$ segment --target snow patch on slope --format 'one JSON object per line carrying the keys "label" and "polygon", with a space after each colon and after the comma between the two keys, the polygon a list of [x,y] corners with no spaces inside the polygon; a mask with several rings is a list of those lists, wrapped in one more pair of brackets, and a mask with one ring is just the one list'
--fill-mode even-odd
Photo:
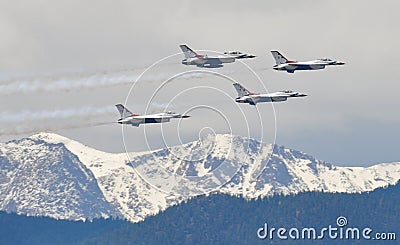
{"label": "snow patch on slope", "polygon": [[[40,133],[27,139],[0,144],[0,209],[31,215],[44,215],[57,218],[70,219],[117,216],[135,222],[141,221],[150,215],[154,215],[167,208],[197,195],[209,192],[223,193],[251,198],[256,198],[280,194],[294,194],[307,191],[342,192],[352,193],[370,191],[380,187],[396,184],[400,178],[400,163],[380,164],[366,168],[358,167],[339,167],[316,159],[304,153],[280,146],[263,144],[256,140],[230,135],[216,135],[182,145],[150,152],[128,153],[115,154],[98,151],[73,140],[52,133]],[[198,180],[185,183],[182,179]]]}

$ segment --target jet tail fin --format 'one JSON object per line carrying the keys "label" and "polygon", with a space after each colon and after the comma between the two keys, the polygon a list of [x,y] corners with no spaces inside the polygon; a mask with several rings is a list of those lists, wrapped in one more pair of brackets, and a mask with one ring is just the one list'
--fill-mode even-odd
{"label": "jet tail fin", "polygon": [[276,62],[276,65],[284,64],[285,63],[289,63],[290,61],[286,58],[278,51],[271,51],[272,54]]}
{"label": "jet tail fin", "polygon": [[245,88],[240,84],[238,83],[234,83],[233,85],[235,88],[237,92],[239,97],[240,97],[252,94],[250,91]]}
{"label": "jet tail fin", "polygon": [[118,104],[114,106],[118,107],[117,108],[121,116],[121,119],[127,118],[128,117],[134,114],[126,108],[126,107],[121,104]]}
{"label": "jet tail fin", "polygon": [[180,45],[180,47],[185,56],[185,58],[194,58],[199,56],[198,54],[191,49],[186,45]]}

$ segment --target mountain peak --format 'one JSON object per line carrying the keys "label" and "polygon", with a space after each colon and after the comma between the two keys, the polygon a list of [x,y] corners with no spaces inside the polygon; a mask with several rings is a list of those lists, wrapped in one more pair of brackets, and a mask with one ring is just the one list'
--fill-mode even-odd
{"label": "mountain peak", "polygon": [[120,216],[120,213],[111,205],[107,202],[97,184],[97,180],[91,171],[82,164],[82,162],[61,143],[54,144],[48,143],[42,139],[33,137],[10,142],[0,146],[0,208],[5,211],[38,216],[48,216],[60,219],[85,220],[87,218]]}
{"label": "mountain peak", "polygon": [[44,139],[57,140],[55,139],[62,140],[72,140],[70,139],[55,133],[49,132],[42,131],[44,132],[37,133],[30,136],[29,138],[36,139]]}
{"label": "mountain peak", "polygon": [[32,215],[44,215],[57,218],[72,219],[116,216],[136,222],[189,198],[210,192],[254,198],[269,196],[277,194],[294,194],[307,191],[342,192],[350,193],[371,191],[379,187],[395,184],[400,178],[400,163],[382,164],[366,168],[358,167],[338,167],[320,160],[301,152],[243,137],[226,134],[208,135],[192,142],[150,152],[129,153],[129,159],[126,153],[108,153],[96,150],[78,142],[56,134],[47,132],[33,135],[25,139],[0,144],[0,209]]}

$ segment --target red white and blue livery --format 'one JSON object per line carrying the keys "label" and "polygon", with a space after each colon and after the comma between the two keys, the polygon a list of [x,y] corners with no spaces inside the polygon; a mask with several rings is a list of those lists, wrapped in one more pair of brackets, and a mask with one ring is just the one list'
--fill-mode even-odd
{"label": "red white and blue livery", "polygon": [[286,71],[289,73],[293,73],[297,70],[315,70],[324,69],[326,65],[327,66],[343,65],[345,64],[344,62],[332,60],[328,58],[324,58],[308,61],[300,61],[290,60],[286,58],[278,51],[271,51],[272,54],[277,64],[273,66],[274,71],[275,70],[282,71]]}
{"label": "red white and blue livery", "polygon": [[307,96],[306,94],[290,91],[292,90],[286,90],[265,94],[261,94],[253,93],[248,90],[238,83],[234,83],[233,85],[237,91],[238,95],[238,97],[234,100],[238,103],[247,103],[251,105],[256,105],[257,103],[264,102],[280,102],[285,101],[289,98],[296,97],[303,97]]}
{"label": "red white and blue livery", "polygon": [[121,104],[117,104],[116,106],[121,116],[121,118],[116,121],[120,124],[128,124],[132,126],[138,127],[141,124],[162,123],[171,121],[170,120],[170,119],[177,118],[186,118],[191,117],[187,115],[183,115],[169,111],[155,114],[143,115],[134,114],[131,112]]}
{"label": "red white and blue livery", "polygon": [[198,54],[191,49],[186,45],[180,45],[180,47],[183,53],[184,53],[185,59],[182,60],[182,64],[187,65],[195,65],[199,67],[218,68],[224,66],[221,64],[226,63],[231,63],[235,62],[235,57],[227,55],[210,56],[203,54]]}

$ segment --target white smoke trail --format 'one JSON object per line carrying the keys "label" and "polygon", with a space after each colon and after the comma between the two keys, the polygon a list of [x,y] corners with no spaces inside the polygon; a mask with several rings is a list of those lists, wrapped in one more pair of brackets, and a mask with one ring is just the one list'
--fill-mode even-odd
{"label": "white smoke trail", "polygon": [[96,87],[107,87],[127,84],[131,83],[137,79],[137,76],[119,75],[121,76],[105,76],[96,75],[92,76],[70,79],[45,80],[21,81],[14,82],[0,85],[0,94],[5,95],[20,93],[48,92],[57,91],[67,91],[84,89],[88,89]]}
{"label": "white smoke trail", "polygon": [[0,136],[13,135],[19,135],[36,133],[43,132],[52,132],[60,130],[74,129],[79,128],[83,128],[112,124],[110,121],[110,123],[100,122],[84,122],[77,124],[79,123],[66,122],[68,123],[55,124],[49,125],[43,124],[45,125],[16,125],[15,127],[11,128],[4,128],[0,129]]}
{"label": "white smoke trail", "polygon": [[[21,94],[22,93],[48,92],[59,91],[65,92],[77,90],[96,88],[101,88],[125,85],[133,84],[138,78],[138,82],[154,82],[163,81],[174,75],[171,73],[159,73],[161,74],[145,75],[139,78],[139,75],[127,74],[112,74],[110,75],[98,74],[80,77],[71,78],[49,79],[41,79],[10,82],[6,84],[0,84],[0,95],[9,95],[17,93]],[[179,77],[176,79],[181,79],[202,78],[211,74],[201,73],[194,73],[190,74],[186,74]]]}
{"label": "white smoke trail", "polygon": [[111,113],[111,112],[115,112],[115,108],[111,106],[106,106],[108,107],[99,108],[85,107],[77,109],[48,110],[40,111],[22,111],[17,113],[13,112],[0,112],[0,123],[17,123],[27,121],[32,121],[53,119],[57,118],[58,119],[63,119],[75,117],[89,117],[98,116]]}
{"label": "white smoke trail", "polygon": [[[50,110],[33,111],[27,110],[16,112],[5,111],[0,113],[0,135],[12,135],[25,134],[46,131],[52,131],[66,129],[81,128],[104,125],[116,123],[116,120],[119,115],[117,109],[113,106],[107,106],[99,108],[91,107],[73,108]],[[155,109],[154,113],[164,111],[165,108],[172,108],[173,106],[166,104],[153,102],[150,107]]]}
{"label": "white smoke trail", "polygon": [[88,107],[71,109],[51,110],[35,111],[7,112],[0,113],[0,135],[14,135],[32,133],[43,131],[51,131],[56,130],[77,128],[102,125],[114,123],[110,120],[104,121],[104,117],[112,113],[116,114],[116,109],[112,106],[106,106],[108,107],[96,108]]}

